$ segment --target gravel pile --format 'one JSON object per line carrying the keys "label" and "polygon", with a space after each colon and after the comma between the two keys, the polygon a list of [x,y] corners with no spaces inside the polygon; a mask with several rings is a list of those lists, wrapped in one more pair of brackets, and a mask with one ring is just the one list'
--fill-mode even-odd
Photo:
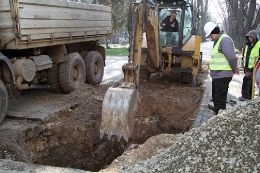
{"label": "gravel pile", "polygon": [[136,172],[140,173],[157,172],[155,173],[161,172],[165,173],[170,172],[197,172],[204,173],[232,172],[255,173],[260,172],[260,98],[247,102],[242,106],[236,106],[231,109],[223,111],[217,115],[213,116],[209,121],[196,128],[191,129],[190,131],[182,135],[180,135],[176,142],[170,147],[158,150],[156,155],[154,155],[150,158],[144,161],[139,161],[133,166],[125,166],[118,172]]}

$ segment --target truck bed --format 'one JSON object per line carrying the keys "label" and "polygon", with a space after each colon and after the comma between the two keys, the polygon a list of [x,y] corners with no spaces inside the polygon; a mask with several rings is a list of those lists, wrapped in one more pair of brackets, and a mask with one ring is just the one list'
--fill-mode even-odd
{"label": "truck bed", "polygon": [[17,49],[24,49],[33,48],[63,44],[96,40],[110,38],[112,33],[111,11],[111,7],[99,5],[69,2],[58,0],[7,0],[3,1],[0,1],[0,35],[1,41],[0,46],[0,50]]}

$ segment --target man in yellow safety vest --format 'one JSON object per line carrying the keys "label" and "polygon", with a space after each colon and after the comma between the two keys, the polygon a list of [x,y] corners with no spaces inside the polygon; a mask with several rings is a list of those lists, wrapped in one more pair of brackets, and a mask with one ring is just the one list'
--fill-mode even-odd
{"label": "man in yellow safety vest", "polygon": [[217,115],[219,111],[219,110],[223,109],[222,110],[226,109],[226,103],[228,90],[230,81],[232,80],[233,74],[238,74],[239,70],[237,64],[238,59],[235,53],[235,50],[233,40],[226,34],[224,34],[224,31],[220,31],[220,29],[215,22],[207,22],[204,27],[204,31],[205,31],[207,37],[211,38],[212,41],[214,41],[213,48],[210,60],[210,75],[212,78],[212,95],[214,106],[214,111]]}
{"label": "man in yellow safety vest", "polygon": [[243,79],[242,90],[242,92],[241,90],[242,96],[238,98],[242,101],[248,100],[252,98],[252,82],[253,70],[255,66],[254,62],[255,58],[256,57],[260,56],[260,41],[258,41],[257,34],[255,30],[252,30],[248,32],[248,33],[245,37],[247,41],[243,54],[243,63],[244,71],[245,75]]}

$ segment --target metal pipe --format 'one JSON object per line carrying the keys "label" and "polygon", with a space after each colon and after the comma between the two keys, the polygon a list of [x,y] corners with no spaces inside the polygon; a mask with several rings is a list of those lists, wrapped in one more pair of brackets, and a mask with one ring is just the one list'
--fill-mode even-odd
{"label": "metal pipe", "polygon": [[19,76],[18,76],[16,80],[16,86],[17,90],[26,90],[30,87],[29,86],[28,84],[22,84],[23,80],[23,78]]}

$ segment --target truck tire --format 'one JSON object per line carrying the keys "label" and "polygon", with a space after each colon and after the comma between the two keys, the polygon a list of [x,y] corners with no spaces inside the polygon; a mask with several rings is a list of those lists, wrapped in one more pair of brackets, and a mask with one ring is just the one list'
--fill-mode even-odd
{"label": "truck tire", "polygon": [[63,91],[60,85],[59,76],[59,66],[61,65],[54,63],[52,64],[52,68],[48,69],[48,80],[51,90],[54,92],[60,93],[63,92]]}
{"label": "truck tire", "polygon": [[0,78],[0,123],[2,123],[5,117],[7,109],[8,103],[8,95],[7,90],[4,84]]}
{"label": "truck tire", "polygon": [[193,77],[191,73],[183,72],[181,72],[181,81],[183,84],[187,84],[191,82],[193,79]]}
{"label": "truck tire", "polygon": [[86,68],[86,83],[94,85],[100,84],[102,81],[104,73],[104,64],[103,59],[101,55],[98,51],[90,51],[84,58],[84,60]]}
{"label": "truck tire", "polygon": [[151,72],[147,69],[140,69],[139,75],[140,73],[140,79],[149,80],[150,76],[151,76]]}
{"label": "truck tire", "polygon": [[83,59],[89,52],[87,51],[83,51],[79,52],[79,53]]}
{"label": "truck tire", "polygon": [[67,55],[66,60],[67,58],[67,62],[62,62],[60,65],[59,73],[59,77],[60,85],[62,89],[65,93],[69,93],[76,89],[76,88],[79,83],[84,83],[86,78],[86,68],[84,62],[82,58],[78,53],[74,52]]}

